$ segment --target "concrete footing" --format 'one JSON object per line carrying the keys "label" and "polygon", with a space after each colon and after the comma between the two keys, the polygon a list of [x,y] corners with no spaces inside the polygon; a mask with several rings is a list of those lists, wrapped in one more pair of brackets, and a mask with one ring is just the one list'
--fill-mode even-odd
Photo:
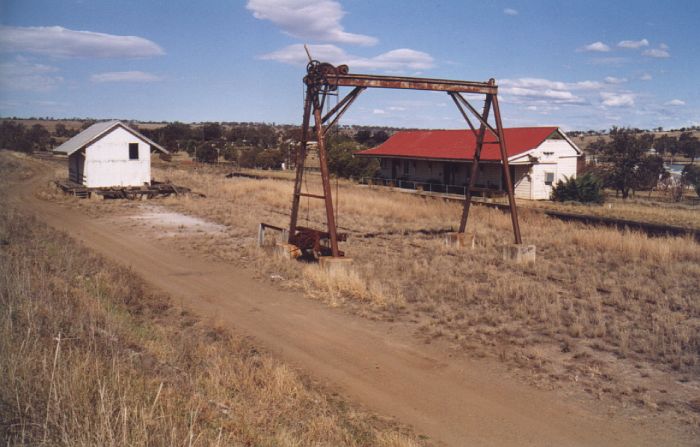
{"label": "concrete footing", "polygon": [[452,233],[447,233],[445,236],[444,242],[447,247],[458,248],[475,248],[475,234],[471,233],[459,233],[456,232]]}
{"label": "concrete footing", "polygon": [[257,242],[259,247],[275,247],[277,243],[283,243],[288,241],[288,231],[285,229],[274,229],[267,225],[261,223],[259,225]]}
{"label": "concrete footing", "polygon": [[352,258],[340,257],[323,256],[319,258],[319,267],[324,271],[331,275],[339,273],[347,273],[352,270],[352,266],[353,262]]}
{"label": "concrete footing", "polygon": [[503,259],[507,261],[512,261],[519,263],[535,262],[536,258],[536,245],[508,244],[507,244],[502,247]]}
{"label": "concrete footing", "polygon": [[277,242],[274,247],[274,253],[286,259],[292,260],[298,258],[303,254],[299,248],[292,244]]}

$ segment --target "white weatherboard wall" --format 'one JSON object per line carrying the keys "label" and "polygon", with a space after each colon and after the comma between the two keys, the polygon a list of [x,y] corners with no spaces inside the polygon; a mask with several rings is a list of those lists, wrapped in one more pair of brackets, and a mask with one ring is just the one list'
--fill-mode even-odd
{"label": "white weatherboard wall", "polygon": [[[526,196],[525,191],[518,193],[518,185],[516,182],[516,196],[536,200],[544,200],[549,199],[553,188],[559,180],[576,176],[577,162],[578,153],[566,140],[560,139],[551,139],[545,141],[535,149],[511,158],[511,163],[514,165],[524,161],[525,157],[531,156],[537,158],[537,163],[532,164],[529,173],[530,194]],[[546,173],[553,173],[554,177],[551,186],[545,183]]]}
{"label": "white weatherboard wall", "polygon": [[[151,174],[150,145],[121,127],[116,127],[111,131],[85,148],[84,184],[88,187],[139,186],[151,183]],[[129,160],[129,143],[138,143],[138,160]]]}

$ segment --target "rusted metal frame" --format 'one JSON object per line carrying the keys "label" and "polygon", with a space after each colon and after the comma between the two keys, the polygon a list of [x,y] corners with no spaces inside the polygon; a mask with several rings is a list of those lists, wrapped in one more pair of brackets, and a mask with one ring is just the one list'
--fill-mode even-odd
{"label": "rusted metal frame", "polygon": [[477,138],[475,150],[468,187],[465,191],[465,198],[461,220],[460,222],[459,233],[465,233],[471,203],[472,189],[475,185],[478,172],[478,166],[486,130],[485,123],[489,115],[492,101],[495,96],[488,94],[485,99],[483,114],[481,117],[481,124]]}
{"label": "rusted metal frame", "polygon": [[463,97],[459,93],[455,93],[456,97],[469,109],[480,122],[481,124],[485,125],[488,130],[492,133],[494,137],[498,138],[498,133],[488,122],[488,117],[482,118],[477,110]]}
{"label": "rusted metal frame", "polygon": [[311,111],[313,99],[312,97],[313,93],[311,89],[307,87],[307,92],[305,100],[302,127],[302,133],[299,151],[297,152],[296,171],[293,198],[288,239],[289,244],[296,231],[298,218],[298,214],[300,202],[300,196],[304,171],[304,167],[306,156],[308,140],[308,135]]}
{"label": "rusted metal frame", "polygon": [[468,93],[493,94],[497,93],[497,87],[494,83],[484,82],[461,81],[438,79],[384,76],[359,74],[340,74],[334,78],[335,84],[339,87],[355,87],[359,86],[366,87],[421,90],[440,91],[450,91]]}
{"label": "rusted metal frame", "polygon": [[318,103],[315,103],[313,113],[315,121],[315,126],[319,156],[319,161],[322,179],[323,193],[325,197],[325,203],[327,223],[331,246],[331,252],[333,257],[338,257],[339,255],[337,232],[333,207],[330,182],[330,177],[327,162],[327,157],[324,130],[322,122],[321,110],[318,106]]}
{"label": "rusted metal frame", "polygon": [[448,93],[454,102],[459,111],[469,126],[475,136],[477,135],[477,132],[474,126],[460,103],[456,97],[457,94],[454,92],[448,92]]}
{"label": "rusted metal frame", "polygon": [[313,198],[320,199],[324,199],[325,201],[325,196],[316,194],[305,193],[301,193],[300,191],[299,196]]}
{"label": "rusted metal frame", "polygon": [[514,196],[514,189],[510,174],[507,150],[504,131],[502,126],[499,105],[496,95],[494,95],[493,100],[494,117],[499,134],[499,145],[503,168],[504,178],[509,201],[511,217],[515,240],[515,244],[522,244],[522,242],[517,213],[517,209]]}
{"label": "rusted metal frame", "polygon": [[[357,95],[366,89],[366,87],[355,87],[352,91],[345,96],[341,101],[329,111],[326,114],[323,118],[322,121],[324,124],[339,110],[344,107],[346,110],[348,106],[344,105],[349,101],[353,102]],[[327,126],[330,127],[331,125]]]}
{"label": "rusted metal frame", "polygon": [[365,87],[356,87],[351,93],[346,96],[343,100],[347,99],[348,97],[352,96],[342,109],[338,111],[337,115],[333,119],[326,127],[324,131],[324,136],[328,130],[332,128],[352,104],[362,91],[366,89]]}

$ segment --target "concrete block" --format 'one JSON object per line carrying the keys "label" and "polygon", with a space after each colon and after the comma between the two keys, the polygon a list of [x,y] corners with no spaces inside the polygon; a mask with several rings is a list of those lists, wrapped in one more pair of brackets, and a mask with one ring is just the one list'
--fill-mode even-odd
{"label": "concrete block", "polygon": [[260,224],[258,229],[258,233],[257,242],[259,247],[274,247],[278,242],[283,243],[288,241],[288,230],[284,229],[281,232],[264,226],[264,224]]}
{"label": "concrete block", "polygon": [[275,250],[274,250],[277,255],[287,259],[291,260],[299,258],[302,254],[301,250],[293,244],[278,242],[275,245]]}
{"label": "concrete block", "polygon": [[536,258],[536,249],[535,245],[509,244],[503,245],[503,259],[507,261],[513,261],[517,263],[531,262],[535,262]]}
{"label": "concrete block", "polygon": [[90,192],[89,195],[89,199],[92,200],[96,200],[101,201],[99,200],[104,200],[104,196],[103,195],[96,192]]}
{"label": "concrete block", "polygon": [[321,269],[332,275],[340,272],[345,273],[349,272],[352,268],[352,264],[353,262],[352,258],[342,257],[323,256],[319,258],[319,265]]}
{"label": "concrete block", "polygon": [[475,248],[475,234],[471,233],[459,233],[455,232],[453,233],[446,233],[444,241],[446,246],[454,248],[467,248],[465,247]]}

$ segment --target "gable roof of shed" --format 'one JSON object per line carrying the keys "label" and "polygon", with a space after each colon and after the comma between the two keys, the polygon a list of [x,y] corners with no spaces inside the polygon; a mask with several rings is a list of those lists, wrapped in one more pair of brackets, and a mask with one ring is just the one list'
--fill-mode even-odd
{"label": "gable roof of shed", "polygon": [[63,143],[59,146],[53,149],[54,152],[63,153],[69,155],[83,148],[107,134],[117,127],[120,127],[129,132],[138,138],[159,150],[167,154],[167,150],[143,135],[127,126],[120,121],[116,120],[111,121],[97,122]]}
{"label": "gable roof of shed", "polygon": [[[361,156],[395,157],[455,160],[473,160],[476,144],[476,138],[472,130],[420,130],[418,131],[399,131],[379,146],[355,153]],[[520,128],[504,128],[505,139],[509,158],[522,154],[537,147],[558,130],[558,127],[524,127]],[[486,132],[484,144],[481,154],[480,161],[500,161],[499,148],[496,139],[490,132]]]}

